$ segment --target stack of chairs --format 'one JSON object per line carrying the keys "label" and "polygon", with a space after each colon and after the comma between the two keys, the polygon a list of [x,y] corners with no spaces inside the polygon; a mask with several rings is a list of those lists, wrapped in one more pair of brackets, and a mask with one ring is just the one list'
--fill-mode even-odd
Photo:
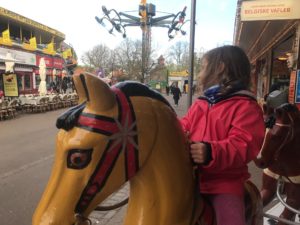
{"label": "stack of chairs", "polygon": [[69,94],[51,94],[44,96],[35,96],[31,94],[21,95],[17,98],[10,98],[12,99],[6,98],[0,99],[0,120],[3,120],[11,118],[15,118],[19,112],[24,113],[40,113],[52,110],[56,110],[60,108],[72,107],[78,104],[79,96],[75,93],[71,93]]}
{"label": "stack of chairs", "polygon": [[14,99],[11,99],[8,103],[7,107],[9,118],[15,118],[17,114],[17,110],[18,100],[17,98],[12,98]]}
{"label": "stack of chairs", "polygon": [[8,102],[6,100],[2,100],[2,102],[0,104],[0,120],[3,120],[8,118],[8,112],[7,108]]}
{"label": "stack of chairs", "polygon": [[23,95],[20,95],[19,98],[19,103],[22,113],[27,113],[32,112],[32,104],[30,104],[30,102],[27,96]]}
{"label": "stack of chairs", "polygon": [[15,118],[17,114],[17,110],[16,110],[18,102],[18,99],[14,98],[15,99],[9,99],[11,100],[5,99],[1,100],[0,107],[0,120],[9,119]]}
{"label": "stack of chairs", "polygon": [[78,104],[79,97],[78,96],[76,93],[72,93],[71,95],[70,93],[71,99],[71,106],[74,106]]}
{"label": "stack of chairs", "polygon": [[47,96],[49,97],[49,103],[48,101],[49,109],[50,110],[55,110],[59,108],[59,99],[58,95],[51,95]]}

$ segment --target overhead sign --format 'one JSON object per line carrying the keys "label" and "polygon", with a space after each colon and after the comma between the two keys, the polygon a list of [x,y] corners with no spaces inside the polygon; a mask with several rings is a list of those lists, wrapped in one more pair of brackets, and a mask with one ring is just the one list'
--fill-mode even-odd
{"label": "overhead sign", "polygon": [[300,19],[300,7],[299,0],[254,0],[252,1],[244,1],[242,2],[241,11],[241,21],[248,21],[269,20],[281,20]]}
{"label": "overhead sign", "polygon": [[174,71],[169,73],[169,76],[171,76],[174,77],[172,76],[184,77],[188,76],[188,71],[186,70],[184,71]]}
{"label": "overhead sign", "polygon": [[[0,59],[2,54],[2,56],[8,55],[6,54],[10,52],[14,60],[21,64],[32,65],[36,65],[36,58],[35,54],[22,51],[15,50],[11,49],[5,48],[0,47]],[[5,59],[4,60],[5,62]]]}

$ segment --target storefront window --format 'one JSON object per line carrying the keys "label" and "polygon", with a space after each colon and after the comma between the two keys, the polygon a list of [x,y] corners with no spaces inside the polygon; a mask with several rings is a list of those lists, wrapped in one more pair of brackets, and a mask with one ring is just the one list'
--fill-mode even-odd
{"label": "storefront window", "polygon": [[36,83],[36,87],[38,90],[39,86],[41,80],[39,75],[36,75],[35,77]]}
{"label": "storefront window", "polygon": [[290,77],[291,69],[289,68],[288,59],[289,61],[289,56],[293,50],[293,44],[294,36],[290,36],[278,45],[273,51],[272,68],[269,91],[278,90],[284,90],[289,88]]}
{"label": "storefront window", "polygon": [[31,76],[27,74],[25,74],[24,77],[24,83],[25,89],[31,89]]}
{"label": "storefront window", "polygon": [[[271,84],[270,89],[274,89],[284,90],[288,88],[289,86],[289,78],[290,72],[287,66],[287,64],[286,60],[275,59],[273,62],[273,69],[272,73]],[[271,91],[273,90],[269,90]]]}
{"label": "storefront window", "polygon": [[24,89],[23,86],[22,79],[22,75],[21,74],[17,74],[17,79],[19,92],[20,91]]}

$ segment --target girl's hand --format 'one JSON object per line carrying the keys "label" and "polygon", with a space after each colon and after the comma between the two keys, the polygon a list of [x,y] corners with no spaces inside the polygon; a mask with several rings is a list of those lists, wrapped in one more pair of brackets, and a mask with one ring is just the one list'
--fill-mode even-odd
{"label": "girl's hand", "polygon": [[197,143],[193,143],[190,145],[190,149],[191,155],[192,158],[195,163],[203,164],[207,159],[208,152],[206,144],[199,142]]}

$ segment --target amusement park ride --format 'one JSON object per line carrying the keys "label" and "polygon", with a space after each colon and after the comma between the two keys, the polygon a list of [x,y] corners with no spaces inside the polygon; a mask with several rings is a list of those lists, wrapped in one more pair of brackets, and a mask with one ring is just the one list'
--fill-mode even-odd
{"label": "amusement park ride", "polygon": [[107,29],[110,34],[112,34],[116,31],[126,38],[126,28],[129,27],[137,26],[141,27],[142,31],[142,66],[141,70],[142,76],[142,81],[143,83],[145,78],[147,69],[149,66],[149,61],[151,49],[151,27],[160,27],[168,29],[168,38],[173,39],[178,31],[183,35],[186,35],[186,31],[183,30],[183,26],[189,21],[185,20],[186,12],[186,7],[184,7],[182,11],[180,11],[176,14],[169,13],[169,14],[164,16],[156,17],[156,6],[150,3],[148,4],[146,0],[142,0],[140,4],[138,9],[139,17],[123,12],[118,12],[114,9],[109,10],[104,6],[102,6],[102,11],[104,15],[100,18],[96,16],[95,18],[97,22]]}

